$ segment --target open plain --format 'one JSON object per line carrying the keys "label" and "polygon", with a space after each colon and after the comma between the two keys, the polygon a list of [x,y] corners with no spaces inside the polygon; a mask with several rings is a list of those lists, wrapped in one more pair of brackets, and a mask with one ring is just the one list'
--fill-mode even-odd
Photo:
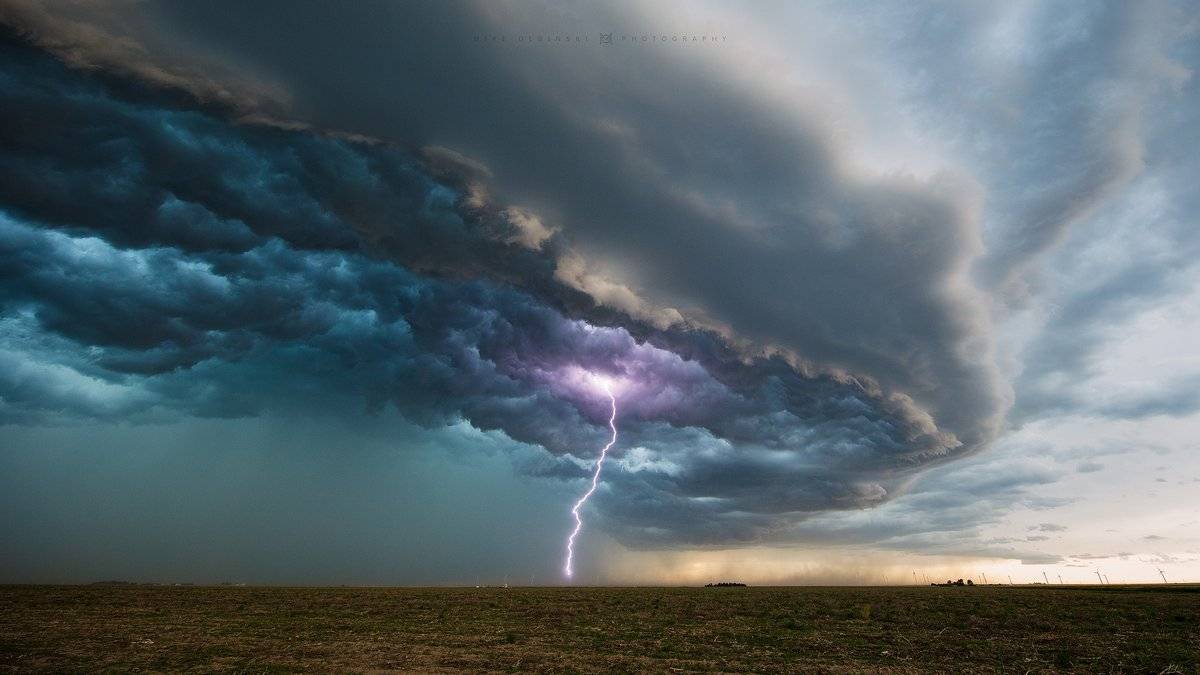
{"label": "open plain", "polygon": [[704,588],[309,588],[99,585],[91,586],[0,586],[0,671],[298,671],[807,672],[1103,672],[1200,673],[1200,586],[979,586],[971,588],[890,587]]}

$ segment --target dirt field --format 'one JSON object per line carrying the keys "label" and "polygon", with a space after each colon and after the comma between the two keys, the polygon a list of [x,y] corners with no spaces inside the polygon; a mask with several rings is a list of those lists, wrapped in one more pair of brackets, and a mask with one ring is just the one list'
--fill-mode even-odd
{"label": "dirt field", "polygon": [[0,586],[0,671],[292,671],[444,671],[467,670],[603,671],[910,672],[1103,672],[1200,673],[1200,586],[1089,587],[859,588],[596,588],[442,589],[99,586],[73,587]]}

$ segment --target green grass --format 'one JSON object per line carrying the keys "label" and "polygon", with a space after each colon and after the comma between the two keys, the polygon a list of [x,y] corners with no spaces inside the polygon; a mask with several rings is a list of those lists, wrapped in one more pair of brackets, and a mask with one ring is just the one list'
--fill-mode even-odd
{"label": "green grass", "polygon": [[601,671],[908,672],[1097,672],[1200,673],[1200,586],[1115,587],[833,588],[562,588],[472,589],[41,586],[0,586],[0,671],[296,671],[514,671],[597,672]]}

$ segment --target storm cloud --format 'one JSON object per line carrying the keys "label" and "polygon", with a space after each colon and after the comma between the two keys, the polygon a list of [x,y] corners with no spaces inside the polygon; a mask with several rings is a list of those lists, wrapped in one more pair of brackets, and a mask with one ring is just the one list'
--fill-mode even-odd
{"label": "storm cloud", "polygon": [[[1163,424],[1174,445],[1200,406],[1187,306],[1197,284],[1197,114],[1195,8],[1171,3],[930,7],[885,1],[867,7],[697,3],[685,12],[634,2],[594,5],[360,2],[351,8],[319,3],[52,3],[6,0],[0,12],[0,425],[8,430],[321,416],[380,419],[395,414],[427,430],[468,430],[509,451],[522,480],[567,489],[586,478],[608,418],[594,376],[612,378],[620,396],[621,445],[592,504],[591,522],[624,545],[649,549],[806,543],[1053,562],[1052,539],[1005,524],[1010,514],[1069,508],[1079,497],[1061,485],[1121,469],[1096,448],[1127,446],[1125,423]],[[574,44],[571,37],[611,34],[615,43]]]}
{"label": "storm cloud", "polygon": [[[829,375],[802,375],[780,357],[745,361],[716,334],[697,329],[656,332],[648,341],[619,326],[596,325],[567,313],[578,291],[553,287],[553,246],[533,246],[500,212],[472,203],[461,166],[450,183],[436,179],[440,166],[396,146],[271,126],[235,124],[208,110],[167,105],[155,92],[121,92],[11,39],[5,44],[3,195],[0,235],[5,323],[4,416],[8,423],[48,423],[72,417],[160,420],[164,415],[248,416],[276,407],[348,405],[372,409],[388,404],[422,425],[449,425],[460,419],[545,449],[552,456],[586,456],[601,430],[603,402],[581,377],[594,372],[621,380],[622,423],[632,459],[623,463],[626,503],[640,508],[613,519],[615,533],[656,530],[658,543],[752,538],[781,515],[880,502],[902,476],[945,452],[947,440],[935,431],[909,422],[876,393]],[[572,460],[527,468],[538,475],[579,478],[585,467]],[[755,520],[755,528],[722,526],[732,512]],[[653,329],[629,320],[641,336]]]}
{"label": "storm cloud", "polygon": [[[346,128],[471,155],[495,179],[487,196],[540,215],[540,220],[569,233],[573,255],[556,255],[555,279],[600,304],[661,328],[676,318],[716,330],[752,353],[781,352],[799,369],[858,381],[940,431],[959,452],[975,449],[994,435],[1010,396],[991,359],[990,319],[969,278],[970,263],[982,253],[976,191],[969,179],[950,174],[924,179],[861,170],[836,132],[838,110],[828,110],[816,92],[797,85],[779,93],[770,79],[744,76],[755,68],[738,68],[739,52],[716,59],[698,51],[648,55],[634,51],[563,50],[556,59],[536,50],[508,50],[499,58],[493,45],[473,42],[472,36],[535,30],[542,20],[532,6],[425,4],[403,8],[377,2],[362,13],[331,13],[318,6],[289,8],[312,16],[269,31],[255,27],[265,14],[239,7],[163,5],[164,21],[186,23],[191,31],[219,31],[233,50],[269,69],[292,93],[297,114],[324,127]],[[563,26],[605,25],[631,33],[662,20],[652,13],[573,8],[562,13]],[[372,100],[351,110],[327,107],[342,96],[358,98],[379,69],[397,74],[399,87],[369,90]],[[300,63],[292,58],[292,46],[337,53],[336,61]],[[703,99],[704,106],[661,94],[662,80]],[[388,43],[387,61],[380,61],[372,45]],[[252,42],[236,39],[241,32],[256,34]],[[655,77],[642,77],[650,58]]]}

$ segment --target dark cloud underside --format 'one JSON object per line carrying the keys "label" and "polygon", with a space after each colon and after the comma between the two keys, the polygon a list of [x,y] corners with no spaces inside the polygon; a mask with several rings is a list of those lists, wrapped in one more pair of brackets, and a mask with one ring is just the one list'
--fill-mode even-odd
{"label": "dark cloud underside", "polygon": [[434,427],[464,420],[549,451],[524,469],[537,476],[580,477],[585,468],[565,455],[588,458],[602,433],[603,401],[573,380],[581,370],[611,374],[630,382],[621,404],[628,458],[608,478],[623,497],[610,505],[609,528],[630,542],[740,542],[769,532],[782,517],[884,501],[899,480],[944,449],[941,437],[893,412],[886,400],[831,377],[802,377],[780,359],[743,360],[712,333],[678,327],[663,331],[589,303],[578,291],[553,281],[558,240],[536,249],[519,243],[499,209],[469,207],[463,173],[444,175],[420,155],[386,144],[273,126],[233,124],[215,110],[172,103],[159,91],[81,73],[10,37],[4,40],[0,81],[0,283],[3,420],[8,424],[54,425],[76,419],[164,420],[187,416],[241,417],[286,410],[322,414],[393,406],[411,420]]}

